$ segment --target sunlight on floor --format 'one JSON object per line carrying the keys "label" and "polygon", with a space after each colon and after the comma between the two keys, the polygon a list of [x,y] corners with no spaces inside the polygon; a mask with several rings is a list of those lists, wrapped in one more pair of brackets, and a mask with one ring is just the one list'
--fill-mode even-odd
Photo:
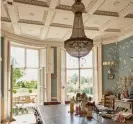
{"label": "sunlight on floor", "polygon": [[13,118],[17,121],[15,121],[10,124],[36,124],[36,122],[34,114],[25,114],[27,115],[22,115],[16,116]]}

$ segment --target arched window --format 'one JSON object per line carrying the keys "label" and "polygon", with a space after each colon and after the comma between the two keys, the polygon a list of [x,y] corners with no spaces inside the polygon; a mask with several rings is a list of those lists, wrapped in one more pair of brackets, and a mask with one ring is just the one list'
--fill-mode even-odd
{"label": "arched window", "polygon": [[[81,72],[80,77],[80,83],[81,85],[80,84],[81,89],[80,87],[81,92],[84,92],[89,96],[93,97],[93,70],[92,55],[92,51],[86,56],[81,58],[80,61],[80,68]],[[78,63],[78,59],[71,56],[67,53],[66,56],[67,56],[66,58],[66,62],[67,78],[67,98],[68,100],[74,96],[75,96],[78,90],[79,84],[79,74]]]}

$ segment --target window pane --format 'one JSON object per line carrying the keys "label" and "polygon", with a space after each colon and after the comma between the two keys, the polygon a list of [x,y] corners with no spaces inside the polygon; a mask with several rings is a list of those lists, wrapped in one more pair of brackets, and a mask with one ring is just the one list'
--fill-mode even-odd
{"label": "window pane", "polygon": [[36,67],[39,67],[39,63],[38,50],[27,49],[26,52],[26,67],[34,67],[32,68]]}
{"label": "window pane", "polygon": [[26,70],[18,68],[14,68],[13,71],[13,90],[17,92],[15,93],[13,92],[14,97],[16,96],[20,96],[33,95],[37,95],[37,89],[39,78],[39,70],[37,69],[26,69]]}
{"label": "window pane", "polygon": [[91,69],[92,65],[92,51],[86,56],[81,58],[80,61],[80,66],[81,68],[85,68],[90,67]]}
{"label": "window pane", "polygon": [[25,67],[25,52],[24,48],[15,47],[11,47],[11,64],[15,67]]}
{"label": "window pane", "polygon": [[78,76],[78,70],[67,70],[67,97],[69,101],[70,99],[71,98],[76,95],[78,88],[79,85],[78,80],[79,79]]}
{"label": "window pane", "polygon": [[81,92],[85,92],[87,95],[92,97],[93,95],[93,70],[91,69],[81,69],[81,75],[80,80],[81,88]]}
{"label": "window pane", "polygon": [[68,53],[66,54],[67,58],[66,61],[67,59],[67,66],[65,67],[70,68],[78,68],[78,59],[74,57],[70,56]]}
{"label": "window pane", "polygon": [[[80,58],[80,67],[83,68],[92,68],[92,50],[87,56]],[[67,52],[67,68],[78,68],[78,59],[74,57],[70,56]]]}

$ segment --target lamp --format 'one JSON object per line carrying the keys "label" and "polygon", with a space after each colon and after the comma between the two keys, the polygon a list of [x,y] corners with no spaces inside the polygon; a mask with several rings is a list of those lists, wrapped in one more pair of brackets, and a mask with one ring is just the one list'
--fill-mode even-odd
{"label": "lamp", "polygon": [[82,13],[84,12],[85,8],[84,4],[80,1],[82,0],[75,0],[75,2],[72,6],[72,11],[74,14],[74,19],[72,33],[71,37],[65,41],[64,42],[64,46],[69,55],[73,56],[74,57],[78,58],[79,62],[79,91],[80,89],[80,58],[85,56],[92,50],[93,44],[93,40],[90,39],[86,37],[84,30],[83,20],[82,17]]}

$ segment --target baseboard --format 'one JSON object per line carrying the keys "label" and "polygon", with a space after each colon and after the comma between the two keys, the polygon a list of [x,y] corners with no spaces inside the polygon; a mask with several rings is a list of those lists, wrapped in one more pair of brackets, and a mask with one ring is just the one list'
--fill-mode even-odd
{"label": "baseboard", "polygon": [[70,104],[70,101],[65,101],[65,104]]}
{"label": "baseboard", "polygon": [[44,105],[56,105],[61,104],[61,102],[53,101],[49,102],[44,102]]}

